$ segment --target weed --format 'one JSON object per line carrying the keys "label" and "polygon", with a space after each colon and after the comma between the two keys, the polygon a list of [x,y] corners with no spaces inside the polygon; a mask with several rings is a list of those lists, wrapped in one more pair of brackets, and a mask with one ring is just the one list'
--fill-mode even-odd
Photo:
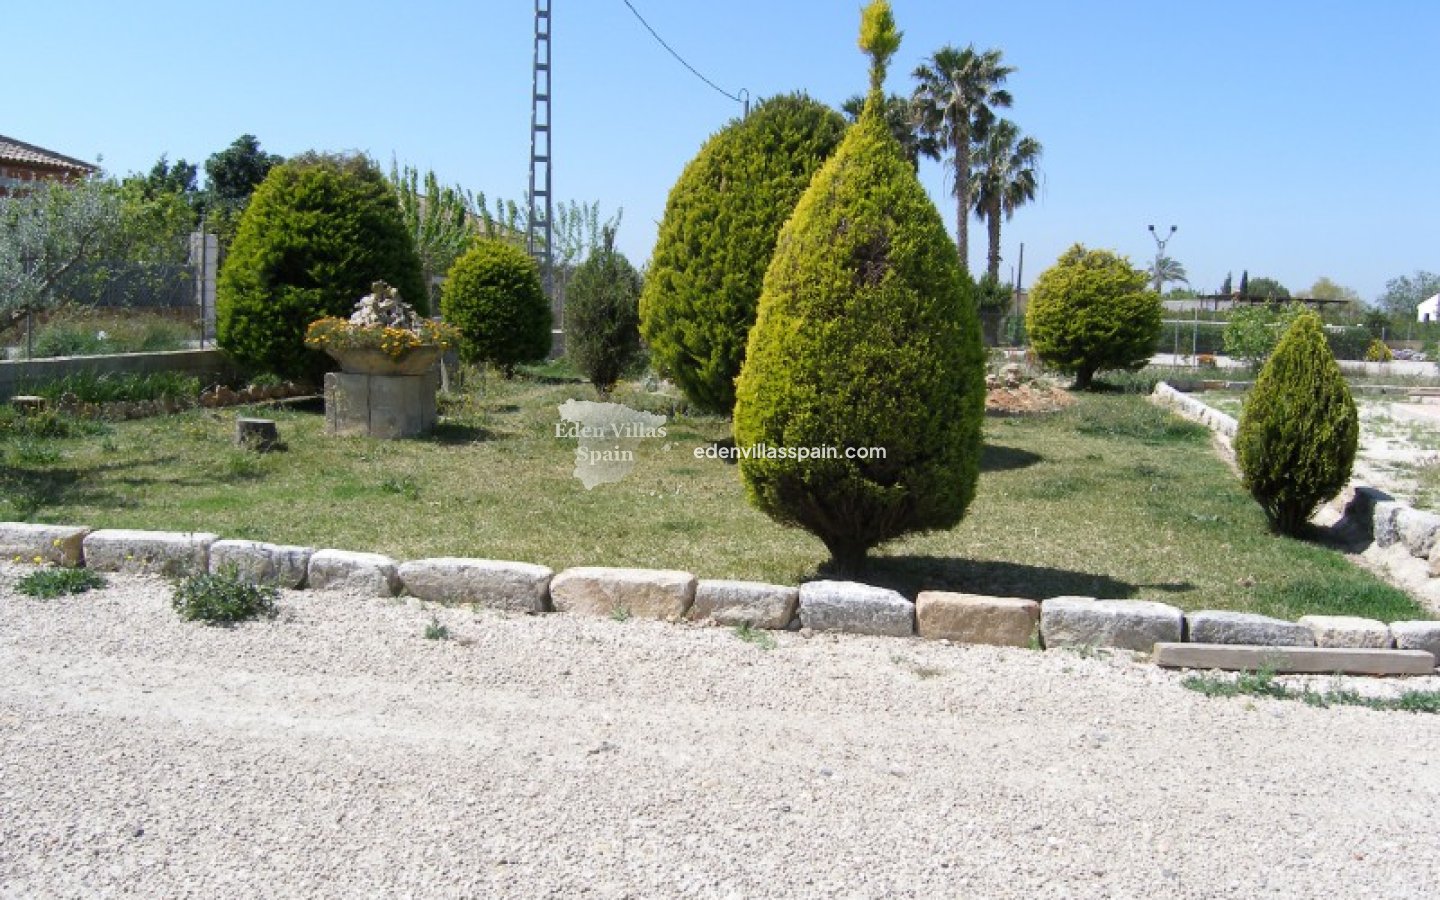
{"label": "weed", "polygon": [[409,475],[401,476],[390,475],[381,480],[379,487],[383,493],[398,495],[410,501],[415,501],[419,499],[420,491],[419,485],[415,478]]}
{"label": "weed", "polygon": [[221,573],[195,575],[188,577],[176,585],[172,599],[172,607],[187,621],[202,620],[209,624],[228,624],[260,616],[273,618],[277,612],[278,589],[272,586],[251,584],[240,579],[232,569]]}
{"label": "weed", "polygon": [[1380,711],[1404,711],[1418,713],[1440,714],[1440,691],[1407,690],[1394,697],[1371,697],[1339,686],[1338,675],[1334,684],[1324,691],[1317,691],[1308,685],[1296,690],[1275,682],[1275,670],[1267,666],[1255,671],[1242,671],[1233,679],[1210,675],[1189,676],[1181,681],[1181,686],[1211,697],[1259,696],[1303,702],[1307,705],[1323,708],[1334,706],[1358,706]]}
{"label": "weed", "polygon": [[448,640],[451,636],[448,627],[439,621],[437,616],[433,615],[425,629],[424,634],[425,639],[432,640]]}
{"label": "weed", "polygon": [[30,573],[19,580],[16,584],[16,590],[23,594],[43,599],[49,599],[64,595],[80,594],[106,585],[104,578],[92,570],[69,568],[47,568]]}
{"label": "weed", "polygon": [[741,640],[754,645],[760,649],[766,651],[774,649],[777,645],[774,637],[767,631],[753,627],[750,623],[742,623],[734,627],[734,635]]}
{"label": "weed", "polygon": [[610,611],[610,618],[615,621],[620,622],[625,622],[632,618],[632,614],[628,607],[621,605],[617,605]]}

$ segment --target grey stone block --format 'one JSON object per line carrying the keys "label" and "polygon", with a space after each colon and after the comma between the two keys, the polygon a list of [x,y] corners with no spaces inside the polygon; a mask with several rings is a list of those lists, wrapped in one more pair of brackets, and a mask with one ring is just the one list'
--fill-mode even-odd
{"label": "grey stone block", "polygon": [[552,579],[550,586],[551,601],[557,611],[607,616],[619,613],[643,617],[672,620],[682,618],[693,604],[698,580],[690,573],[678,571],[599,567],[575,567],[561,572]]}
{"label": "grey stone block", "polygon": [[1375,545],[1382,548],[1390,546],[1400,541],[1400,533],[1398,523],[1399,512],[1407,507],[1396,501],[1387,500],[1375,502],[1372,517],[1372,538]]}
{"label": "grey stone block", "polygon": [[1412,555],[1427,560],[1436,543],[1437,533],[1440,533],[1440,515],[1403,506],[1396,514],[1396,529],[1400,540]]}
{"label": "grey stone block", "polygon": [[437,420],[436,397],[438,374],[432,371],[422,375],[370,375],[332,372],[326,374],[324,382],[326,405],[326,432],[335,435],[367,436],[384,439],[391,439],[421,435],[433,430]]}
{"label": "grey stone block", "polygon": [[711,619],[719,625],[732,626],[744,624],[759,628],[780,629],[787,627],[794,615],[799,596],[799,588],[754,582],[723,580],[700,580],[697,586],[694,602],[687,616],[693,620]]}
{"label": "grey stone block", "polygon": [[1388,627],[1383,622],[1359,617],[1311,615],[1300,618],[1299,624],[1311,628],[1316,646],[1323,648],[1361,648],[1380,649],[1392,647],[1394,643]]}
{"label": "grey stone block", "polygon": [[83,538],[92,531],[87,527],[4,522],[0,526],[0,560],[34,563],[38,557],[41,562],[71,567],[83,564]]}
{"label": "grey stone block", "polygon": [[1099,600],[1081,597],[1059,597],[1046,600],[1041,604],[1041,634],[1046,647],[1103,646],[1150,653],[1157,642],[1179,642],[1183,632],[1183,615],[1178,608],[1157,602],[1129,600]]}
{"label": "grey stone block", "polygon": [[1391,623],[1389,629],[1397,648],[1403,650],[1421,650],[1429,652],[1440,658],[1440,621],[1404,621]]}
{"label": "grey stone block", "polygon": [[216,534],[197,532],[184,533],[120,529],[102,529],[90,533],[83,538],[83,549],[86,566],[95,570],[174,575],[198,574],[208,572],[208,549],[218,538]]}
{"label": "grey stone block", "polygon": [[241,579],[256,584],[271,584],[290,589],[300,589],[306,582],[310,559],[315,552],[314,548],[241,540],[220,540],[211,545],[209,567],[212,573],[232,571]]}
{"label": "grey stone block", "polygon": [[405,562],[398,567],[398,575],[406,591],[421,599],[444,603],[472,603],[491,608],[520,612],[542,612],[546,610],[553,571],[547,567],[525,563],[465,558],[432,558]]}
{"label": "grey stone block", "polygon": [[352,590],[373,596],[384,597],[394,596],[398,591],[400,584],[395,560],[380,554],[324,549],[315,552],[310,559],[307,574],[307,581],[310,588],[317,590]]}
{"label": "grey stone block", "polygon": [[909,636],[914,634],[914,605],[898,592],[859,583],[835,581],[813,581],[801,586],[799,592],[799,614],[804,627],[817,631],[831,631],[890,636]]}
{"label": "grey stone block", "polygon": [[1201,611],[1186,614],[1187,640],[1198,643],[1237,645],[1280,646],[1314,646],[1314,635],[1309,627],[1301,624],[1255,614],[1226,611]]}

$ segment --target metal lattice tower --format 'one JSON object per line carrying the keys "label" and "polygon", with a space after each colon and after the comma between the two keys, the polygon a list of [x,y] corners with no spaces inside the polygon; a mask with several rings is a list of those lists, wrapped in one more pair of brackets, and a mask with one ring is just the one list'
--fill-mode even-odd
{"label": "metal lattice tower", "polygon": [[[529,180],[529,210],[527,232],[527,250],[540,264],[545,291],[554,304],[553,262],[551,116],[551,0],[536,0],[532,92],[531,149]],[[554,309],[555,323],[560,326],[560,310]]]}

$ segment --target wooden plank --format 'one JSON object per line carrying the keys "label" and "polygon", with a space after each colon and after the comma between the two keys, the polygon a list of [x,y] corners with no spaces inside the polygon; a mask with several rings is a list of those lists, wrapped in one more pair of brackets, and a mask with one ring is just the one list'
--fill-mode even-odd
{"label": "wooden plank", "polygon": [[1436,658],[1426,650],[1385,650],[1350,648],[1281,647],[1161,642],[1156,644],[1153,659],[1158,666],[1171,668],[1217,669],[1229,671],[1256,670],[1269,668],[1281,674],[1423,675],[1435,674]]}

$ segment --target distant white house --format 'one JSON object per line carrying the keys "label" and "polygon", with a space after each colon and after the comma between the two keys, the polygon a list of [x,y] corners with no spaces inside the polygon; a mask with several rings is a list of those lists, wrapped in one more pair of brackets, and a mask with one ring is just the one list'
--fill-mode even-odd
{"label": "distant white house", "polygon": [[1417,321],[1423,323],[1440,321],[1440,294],[1437,294],[1425,300],[1420,303],[1417,308]]}

